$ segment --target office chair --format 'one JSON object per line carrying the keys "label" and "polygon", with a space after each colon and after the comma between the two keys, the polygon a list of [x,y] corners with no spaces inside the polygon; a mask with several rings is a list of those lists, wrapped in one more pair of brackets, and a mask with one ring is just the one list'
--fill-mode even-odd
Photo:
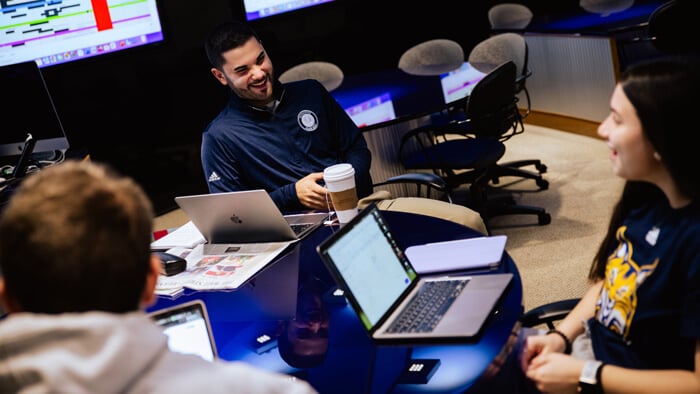
{"label": "office chair", "polygon": [[338,66],[332,63],[323,61],[310,61],[293,66],[279,75],[279,81],[285,83],[306,79],[314,79],[319,81],[329,92],[335,89],[341,85],[344,78],[344,73]]}
{"label": "office chair", "polygon": [[[617,29],[618,32],[626,33],[631,32],[625,37],[616,39],[621,70],[635,60],[635,56],[628,60],[629,54],[634,55],[636,48],[653,56],[692,54],[700,54],[700,41],[687,39],[688,30],[695,21],[695,3],[687,0],[671,0],[663,3],[653,10],[645,21],[634,26],[630,29],[626,28]],[[628,45],[632,48],[630,53],[625,49]]]}
{"label": "office chair", "polygon": [[[468,61],[471,66],[482,72],[487,73],[497,66],[507,61],[512,61],[516,67],[516,74],[514,88],[516,94],[521,94],[525,99],[525,105],[521,112],[522,119],[526,118],[531,112],[531,99],[525,82],[532,74],[528,67],[528,49],[527,44],[523,36],[516,33],[508,32],[494,35],[478,43],[469,53]],[[500,177],[509,176],[534,180],[540,191],[548,189],[549,183],[541,175],[546,172],[547,168],[539,159],[525,159],[521,160],[499,163],[498,171],[492,171],[492,182],[498,183]],[[536,171],[529,171],[521,167],[534,166]]]}
{"label": "office chair", "polygon": [[464,62],[464,52],[462,46],[458,43],[452,40],[446,39],[434,39],[425,41],[406,49],[399,59],[398,68],[411,75],[434,76],[449,72],[461,67]]}
{"label": "office chair", "polygon": [[533,17],[533,14],[527,6],[517,3],[503,3],[492,6],[488,11],[488,17],[491,28],[494,32],[503,31],[522,31],[529,25]]}
{"label": "office chair", "polygon": [[479,212],[485,221],[495,216],[511,214],[529,214],[538,216],[538,224],[549,224],[552,218],[543,208],[530,206],[518,205],[510,194],[493,195],[490,183],[495,174],[499,174],[498,161],[505,153],[504,141],[523,131],[523,123],[517,107],[518,99],[513,90],[513,84],[517,68],[511,60],[498,66],[481,79],[474,87],[469,97],[460,100],[463,112],[461,118],[455,117],[445,123],[432,123],[409,131],[402,137],[399,149],[399,157],[403,166],[408,170],[429,170],[438,175],[445,181],[445,191],[449,195],[462,185],[469,185],[469,201],[464,204]]}
{"label": "office chair", "polygon": [[688,29],[695,23],[696,15],[695,9],[696,5],[695,2],[684,0],[672,0],[664,3],[654,10],[649,16],[647,26],[647,37],[651,41],[653,46],[662,53],[669,54],[700,53],[700,43],[696,40],[688,39]]}
{"label": "office chair", "polygon": [[541,305],[540,305],[525,312],[520,318],[521,326],[533,328],[544,324],[550,330],[555,328],[557,321],[564,319],[568,314],[576,305],[579,302],[580,298],[571,298],[555,301]]}

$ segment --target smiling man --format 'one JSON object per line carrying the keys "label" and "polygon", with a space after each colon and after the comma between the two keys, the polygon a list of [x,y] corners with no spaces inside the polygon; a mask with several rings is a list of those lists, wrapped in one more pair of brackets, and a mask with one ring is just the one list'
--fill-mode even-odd
{"label": "smiling man", "polygon": [[254,31],[246,23],[235,21],[222,24],[214,28],[206,39],[205,48],[213,76],[223,85],[231,88],[231,95],[227,104],[204,131],[201,150],[203,167],[210,192],[225,192],[255,189],[266,189],[279,208],[284,211],[313,209],[328,210],[329,204],[322,182],[324,167],[343,162],[352,164],[355,170],[358,197],[362,198],[372,193],[372,180],[370,174],[371,155],[361,132],[342,108],[320,83],[312,79],[284,84],[277,81],[271,59]]}

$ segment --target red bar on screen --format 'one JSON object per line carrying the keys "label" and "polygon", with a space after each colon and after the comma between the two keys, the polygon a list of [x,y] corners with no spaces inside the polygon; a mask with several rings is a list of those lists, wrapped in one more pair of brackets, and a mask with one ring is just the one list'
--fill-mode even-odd
{"label": "red bar on screen", "polygon": [[113,26],[107,3],[107,0],[91,0],[93,10],[98,31],[100,31],[112,29]]}

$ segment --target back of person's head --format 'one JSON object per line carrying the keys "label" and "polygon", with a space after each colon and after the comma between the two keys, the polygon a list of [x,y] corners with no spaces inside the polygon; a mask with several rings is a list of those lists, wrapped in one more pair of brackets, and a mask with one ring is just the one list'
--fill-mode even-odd
{"label": "back of person's head", "polygon": [[151,202],[140,187],[131,179],[118,175],[105,165],[84,161],[66,161],[30,175],[17,189],[0,217],[0,266],[5,284],[5,294],[21,311],[41,313],[81,312],[95,310],[119,313],[137,310],[140,306],[150,265],[150,245],[153,215]]}
{"label": "back of person's head", "polygon": [[700,106],[700,58],[691,55],[664,57],[633,64],[622,74],[620,82],[625,94],[633,106],[641,122],[644,134],[661,157],[672,177],[682,192],[696,201],[700,195],[700,178],[696,174],[697,164],[695,157],[696,147],[691,141],[697,127],[696,112]]}
{"label": "back of person's head", "polygon": [[252,37],[258,37],[255,32],[249,25],[241,21],[235,20],[220,24],[213,28],[209,33],[205,41],[205,49],[208,60],[213,67],[220,69],[225,62],[222,54],[228,51],[242,46]]}

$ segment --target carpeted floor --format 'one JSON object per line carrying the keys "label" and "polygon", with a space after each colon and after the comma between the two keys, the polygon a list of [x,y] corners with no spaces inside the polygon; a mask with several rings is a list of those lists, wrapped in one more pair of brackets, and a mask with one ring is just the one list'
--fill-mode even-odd
{"label": "carpeted floor", "polygon": [[501,185],[510,189],[522,191],[516,194],[516,200],[522,204],[544,207],[552,216],[551,224],[539,226],[533,215],[513,215],[497,217],[489,221],[493,234],[506,234],[508,238],[506,249],[518,266],[522,278],[524,291],[524,305],[527,310],[540,304],[564,298],[580,297],[588,285],[586,278],[591,261],[607,227],[610,212],[619,195],[623,182],[612,173],[609,160],[609,150],[603,140],[527,124],[523,134],[515,136],[506,142],[508,152],[502,161],[530,158],[539,158],[548,167],[544,177],[549,181],[549,188],[543,191],[533,192],[537,188],[532,180],[514,182],[514,178],[501,180]]}

